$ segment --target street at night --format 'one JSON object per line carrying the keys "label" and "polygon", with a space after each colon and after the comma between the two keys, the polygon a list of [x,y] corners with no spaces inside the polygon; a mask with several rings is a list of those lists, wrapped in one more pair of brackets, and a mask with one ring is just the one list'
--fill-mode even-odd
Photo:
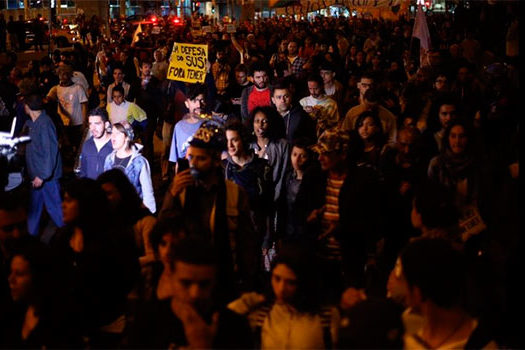
{"label": "street at night", "polygon": [[518,308],[519,224],[519,14],[519,0],[208,0],[0,0],[0,349],[163,349],[505,349],[522,348]]}

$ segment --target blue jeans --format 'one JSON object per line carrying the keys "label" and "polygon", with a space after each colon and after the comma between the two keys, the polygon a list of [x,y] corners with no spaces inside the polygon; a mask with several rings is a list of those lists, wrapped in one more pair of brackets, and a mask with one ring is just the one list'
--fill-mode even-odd
{"label": "blue jeans", "polygon": [[45,181],[41,187],[31,189],[30,200],[28,215],[28,230],[31,235],[36,236],[39,234],[39,225],[43,207],[45,206],[47,212],[57,227],[63,226],[63,221],[61,205],[60,188],[57,180],[53,180],[49,181]]}

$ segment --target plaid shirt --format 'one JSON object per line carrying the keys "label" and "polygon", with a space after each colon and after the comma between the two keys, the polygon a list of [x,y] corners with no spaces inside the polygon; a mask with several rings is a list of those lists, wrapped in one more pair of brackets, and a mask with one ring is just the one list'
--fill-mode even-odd
{"label": "plaid shirt", "polygon": [[230,76],[231,68],[229,64],[222,64],[215,62],[212,66],[212,74],[214,78],[217,91],[217,93],[222,95],[225,94],[227,87],[228,89]]}
{"label": "plaid shirt", "polygon": [[308,61],[304,58],[300,58],[302,57],[297,56],[291,64],[291,74],[296,75],[296,76],[302,73],[303,71],[303,65]]}

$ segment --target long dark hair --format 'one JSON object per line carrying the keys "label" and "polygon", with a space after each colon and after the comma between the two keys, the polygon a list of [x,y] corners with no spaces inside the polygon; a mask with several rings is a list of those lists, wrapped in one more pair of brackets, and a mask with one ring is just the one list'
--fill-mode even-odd
{"label": "long dark hair", "polygon": [[80,178],[73,180],[66,185],[65,191],[69,196],[78,201],[79,216],[75,221],[74,225],[80,227],[89,236],[102,234],[101,232],[106,228],[109,223],[109,205],[106,195],[98,183],[94,180],[87,178]]}
{"label": "long dark hair", "polygon": [[261,113],[265,115],[268,119],[268,130],[266,136],[272,141],[274,141],[285,137],[285,127],[283,119],[278,113],[276,109],[272,107],[268,106],[262,107],[256,107],[252,112],[250,116],[248,128],[253,132],[253,125],[256,113]]}
{"label": "long dark hair", "polygon": [[101,185],[108,183],[114,185],[121,197],[121,200],[117,207],[117,214],[120,219],[127,221],[132,225],[138,220],[147,214],[151,214],[148,209],[143,207],[142,200],[124,172],[117,168],[111,169],[99,175],[97,182]]}
{"label": "long dark hair", "polygon": [[[278,255],[272,263],[271,275],[277,265],[283,264],[294,272],[297,278],[297,289],[294,297],[290,304],[300,312],[314,314],[318,313],[320,309],[320,300],[318,279],[316,266],[314,262],[314,256],[310,249],[295,243],[287,243],[281,250]],[[267,300],[271,302],[275,300],[275,295],[270,283]]]}
{"label": "long dark hair", "polygon": [[472,155],[473,151],[473,142],[474,144],[473,135],[473,131],[470,124],[465,121],[466,120],[460,119],[455,119],[450,123],[444,133],[442,143],[443,147],[442,148],[443,152],[450,151],[450,145],[449,138],[452,128],[456,126],[461,126],[467,139],[467,142],[464,154],[467,155]]}
{"label": "long dark hair", "polygon": [[354,131],[355,131],[357,137],[362,140],[358,133],[358,129],[362,126],[366,118],[371,118],[378,130],[372,137],[371,140],[379,149],[385,144],[386,138],[384,134],[383,127],[381,121],[379,117],[376,113],[370,111],[366,111],[361,113],[356,120],[355,127]]}

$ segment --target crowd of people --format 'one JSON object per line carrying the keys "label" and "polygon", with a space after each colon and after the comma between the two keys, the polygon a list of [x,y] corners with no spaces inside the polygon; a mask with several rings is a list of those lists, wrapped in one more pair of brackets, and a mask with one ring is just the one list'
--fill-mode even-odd
{"label": "crowd of people", "polygon": [[[0,207],[0,347],[47,348],[359,348],[454,349],[519,347],[517,312],[519,133],[517,19],[513,2],[496,7],[510,15],[505,23],[481,6],[481,21],[494,27],[467,26],[463,12],[430,15],[428,19],[433,49],[420,61],[417,40],[412,38],[412,20],[402,17],[397,21],[319,17],[311,22],[274,18],[242,23],[235,34],[216,32],[193,38],[190,26],[119,40],[76,43],[72,51],[57,51],[21,70],[13,54],[0,71],[0,127],[31,138],[5,165]],[[209,59],[205,83],[183,83],[165,78],[173,42],[208,44]],[[25,182],[12,185],[15,173],[24,172]]]}

